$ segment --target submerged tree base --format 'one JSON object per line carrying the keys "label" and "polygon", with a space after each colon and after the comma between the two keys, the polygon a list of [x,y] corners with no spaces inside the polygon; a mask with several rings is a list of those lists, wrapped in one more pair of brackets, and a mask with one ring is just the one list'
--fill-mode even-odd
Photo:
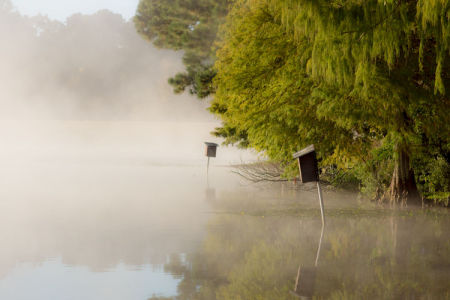
{"label": "submerged tree base", "polygon": [[422,205],[422,200],[418,191],[414,176],[414,172],[410,167],[410,161],[409,157],[408,152],[401,150],[398,154],[398,159],[395,164],[393,173],[389,189],[386,192],[382,200],[387,198],[391,204],[400,204],[401,206],[412,205]]}

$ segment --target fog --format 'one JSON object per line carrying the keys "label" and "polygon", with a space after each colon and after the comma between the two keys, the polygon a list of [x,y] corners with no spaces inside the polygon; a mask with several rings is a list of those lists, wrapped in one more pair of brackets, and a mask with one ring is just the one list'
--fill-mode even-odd
{"label": "fog", "polygon": [[[174,95],[166,79],[183,69],[181,61],[182,53],[155,48],[136,33],[132,23],[123,19],[121,15],[104,10],[91,15],[74,14],[63,23],[42,16],[28,17],[20,15],[6,0],[1,0],[0,6],[0,125],[1,156],[10,162],[27,158],[49,160],[68,159],[88,159],[94,163],[110,159],[127,160],[145,159],[160,163],[198,163],[203,161],[203,141],[221,142],[209,134],[220,123],[207,111],[208,101],[200,101],[188,94]],[[224,164],[253,158],[252,154],[223,147],[217,162]]]}
{"label": "fog", "polygon": [[[316,189],[291,183],[259,185],[244,183],[230,171],[229,164],[258,159],[256,153],[220,146],[207,174],[203,141],[222,142],[209,134],[220,123],[206,111],[208,101],[200,101],[189,95],[174,95],[166,79],[184,68],[181,63],[182,53],[157,49],[136,34],[132,24],[116,14],[103,10],[92,15],[75,14],[63,22],[52,21],[44,17],[24,17],[17,13],[6,0],[0,0],[0,239],[0,299],[22,300],[37,299],[118,299],[210,299],[221,293],[229,295],[229,299],[284,299],[292,289],[299,267],[309,266],[316,262],[317,274],[315,296],[323,298],[347,298],[355,290],[355,299],[422,298],[442,298],[447,295],[449,226],[447,213],[401,211],[397,214],[362,201],[355,194],[333,192],[324,187],[326,226],[321,228]],[[318,261],[323,231],[325,235]]]}
{"label": "fog", "polygon": [[213,121],[212,117],[207,114],[205,110],[207,103],[195,100],[187,95],[174,96],[166,80],[176,72],[182,70],[181,53],[157,49],[137,35],[131,22],[126,22],[120,15],[104,10],[92,15],[75,14],[62,23],[39,16],[30,18],[22,16],[15,12],[4,7],[0,14],[0,55],[1,61],[0,80],[2,87],[0,92],[2,117],[8,119],[42,119],[65,120],[69,119],[86,120],[122,120],[171,121],[178,120]]}
{"label": "fog", "polygon": [[[119,165],[92,166],[88,165],[74,165],[61,167],[56,165],[34,165],[26,169],[3,167],[1,173],[1,207],[0,218],[2,242],[4,246],[0,252],[0,277],[5,277],[17,263],[24,262],[38,263],[53,258],[61,258],[64,264],[87,266],[93,271],[107,271],[122,262],[132,266],[139,266],[147,263],[158,264],[164,263],[167,254],[184,252],[192,249],[201,240],[202,226],[208,216],[205,195],[206,182],[203,168],[157,167]],[[227,179],[227,173],[220,169],[214,172],[213,183],[219,183],[221,179]],[[217,188],[218,193],[224,188]],[[228,180],[228,185],[234,184]]]}
{"label": "fog", "polygon": [[206,161],[203,141],[222,142],[209,133],[220,124],[207,110],[208,101],[200,101],[189,95],[174,95],[166,79],[183,69],[181,61],[182,53],[157,49],[137,35],[132,23],[106,10],[90,15],[74,14],[64,22],[53,21],[41,16],[30,17],[22,16],[5,0],[0,0],[0,233],[2,240],[0,255],[0,299],[143,299],[155,293],[164,295],[174,293],[177,281],[162,271],[161,267],[172,253],[188,253],[201,243],[209,209],[209,202],[217,194],[241,185],[224,165],[255,159],[255,153],[219,146],[217,158],[212,160],[208,180],[206,176]]}

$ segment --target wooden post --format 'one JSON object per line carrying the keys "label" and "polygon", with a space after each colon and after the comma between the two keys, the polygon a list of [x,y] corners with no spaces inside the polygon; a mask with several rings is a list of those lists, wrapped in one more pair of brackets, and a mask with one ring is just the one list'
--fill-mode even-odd
{"label": "wooden post", "polygon": [[208,184],[209,166],[210,161],[210,157],[216,157],[216,153],[218,145],[218,144],[215,143],[205,142],[206,147],[205,150],[205,156],[207,156],[207,184]]}
{"label": "wooden post", "polygon": [[321,232],[315,260],[314,267],[299,267],[295,284],[294,289],[295,290],[290,292],[297,297],[303,299],[311,299],[314,294],[314,289],[319,258],[320,256],[321,246],[324,234],[325,222],[324,206],[321,188],[319,180],[319,176],[318,167],[314,145],[311,145],[293,154],[293,157],[298,160],[299,171],[300,175],[300,181],[303,183],[312,182],[316,182],[318,193],[322,224]]}
{"label": "wooden post", "polygon": [[325,223],[324,216],[323,212],[322,215],[322,224],[321,233],[319,241],[318,249],[317,251],[315,263],[315,267],[319,266],[318,265],[319,258],[321,249],[321,246],[324,234]]}
{"label": "wooden post", "polygon": [[317,185],[322,221],[322,224],[324,227],[325,223],[324,206],[320,184],[319,179],[318,165],[314,145],[311,145],[293,154],[293,158],[298,160],[299,171],[300,175],[300,179],[302,183],[312,182],[316,181]]}
{"label": "wooden post", "polygon": [[326,226],[325,225],[324,205],[323,203],[322,194],[320,183],[321,182],[317,181],[317,185],[319,200],[321,213],[322,221],[322,227]]}

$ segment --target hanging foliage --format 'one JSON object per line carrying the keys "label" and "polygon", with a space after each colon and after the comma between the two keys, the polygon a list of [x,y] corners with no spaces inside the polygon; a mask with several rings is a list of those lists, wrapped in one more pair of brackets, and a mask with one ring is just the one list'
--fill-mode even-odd
{"label": "hanging foliage", "polygon": [[[224,129],[217,130],[217,135],[225,137],[230,142],[236,142],[242,135],[246,144],[277,160],[288,162],[292,152],[310,143],[317,143],[323,166],[331,165],[354,174],[371,194],[381,199],[386,198],[392,201],[420,201],[417,189],[417,179],[423,195],[427,193],[428,185],[420,180],[431,173],[424,161],[444,160],[443,172],[449,169],[449,126],[450,120],[449,99],[446,93],[450,84],[449,63],[449,38],[450,2],[445,0],[430,1],[282,0],[242,0],[235,2],[223,28],[216,66],[218,73],[215,79],[217,90],[211,109],[224,120]],[[443,185],[441,191],[449,191],[449,186]],[[390,169],[390,175],[386,176],[385,168]]]}

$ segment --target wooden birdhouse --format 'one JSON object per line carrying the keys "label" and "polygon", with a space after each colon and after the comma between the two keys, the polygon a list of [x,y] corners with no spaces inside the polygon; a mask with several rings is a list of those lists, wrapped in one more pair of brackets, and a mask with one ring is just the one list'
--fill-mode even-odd
{"label": "wooden birdhouse", "polygon": [[311,145],[293,154],[293,158],[298,160],[299,169],[300,173],[300,179],[302,183],[315,182],[319,181],[319,177],[318,166],[314,145]]}
{"label": "wooden birdhouse", "polygon": [[218,145],[218,144],[215,143],[205,142],[206,147],[205,150],[205,155],[208,157],[216,157],[216,153]]}

